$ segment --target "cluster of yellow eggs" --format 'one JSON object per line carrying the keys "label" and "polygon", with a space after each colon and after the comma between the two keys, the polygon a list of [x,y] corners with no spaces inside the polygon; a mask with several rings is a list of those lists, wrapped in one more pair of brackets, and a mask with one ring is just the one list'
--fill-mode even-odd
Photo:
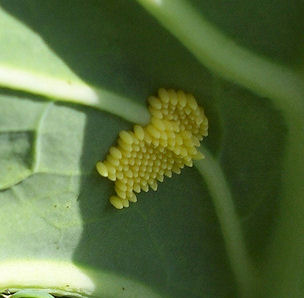
{"label": "cluster of yellow eggs", "polygon": [[136,194],[142,190],[146,192],[150,189],[157,190],[157,182],[163,182],[164,176],[171,177],[173,172],[179,174],[184,166],[193,166],[193,160],[203,158],[203,155],[197,150],[203,137],[208,135],[208,121],[202,108],[198,106],[196,101],[192,94],[188,94],[182,91],[166,90],[161,88],[158,93],[158,97],[153,96],[148,99],[151,116],[150,123],[144,127],[135,124],[133,131],[121,131],[119,135],[117,147],[111,147],[105,161],[99,161],[96,166],[98,172],[103,176],[115,182],[115,189],[116,195],[111,197],[110,201],[113,206],[118,209],[129,206],[129,202],[137,202]]}

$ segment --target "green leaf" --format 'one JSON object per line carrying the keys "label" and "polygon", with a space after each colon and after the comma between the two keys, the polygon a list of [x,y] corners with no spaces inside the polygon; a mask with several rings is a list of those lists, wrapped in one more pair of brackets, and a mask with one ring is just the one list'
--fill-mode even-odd
{"label": "green leaf", "polygon": [[[259,1],[202,1],[190,0],[86,1],[28,1],[2,0],[0,4],[0,193],[1,226],[0,233],[0,293],[16,293],[12,297],[39,297],[43,295],[88,297],[303,297],[303,244],[300,240],[304,226],[303,217],[303,188],[304,162],[302,156],[304,141],[304,84],[302,75],[303,5],[296,0],[264,1],[262,6]],[[107,201],[113,192],[113,183],[99,176],[95,169],[96,162],[104,158],[121,129],[131,129],[134,123],[146,124],[149,118],[145,99],[160,87],[181,89],[193,93],[206,112],[210,125],[209,136],[203,142],[206,159],[161,183],[157,192],[140,193],[136,204],[118,211]]]}

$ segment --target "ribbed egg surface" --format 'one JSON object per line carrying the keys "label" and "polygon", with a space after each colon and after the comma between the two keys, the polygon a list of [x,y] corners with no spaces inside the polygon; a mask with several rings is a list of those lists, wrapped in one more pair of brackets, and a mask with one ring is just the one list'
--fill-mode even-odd
{"label": "ribbed egg surface", "polygon": [[208,135],[208,121],[203,110],[197,103],[192,94],[187,94],[182,91],[166,90],[161,88],[158,93],[158,97],[151,96],[148,100],[150,105],[149,110],[151,114],[151,119],[149,124],[144,127],[135,124],[133,131],[121,131],[116,146],[110,148],[109,153],[103,162],[98,162],[96,166],[99,174],[115,182],[115,189],[116,195],[110,197],[111,204],[118,209],[129,206],[129,202],[137,202],[136,194],[142,190],[146,192],[151,188],[156,191],[158,182],[163,182],[164,176],[171,177],[173,172],[179,174],[184,166],[193,166],[192,160],[204,158],[197,150],[203,137]]}

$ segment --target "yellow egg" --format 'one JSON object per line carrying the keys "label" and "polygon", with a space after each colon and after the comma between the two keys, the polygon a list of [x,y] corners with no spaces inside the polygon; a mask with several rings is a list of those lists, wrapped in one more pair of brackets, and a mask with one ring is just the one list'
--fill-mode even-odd
{"label": "yellow egg", "polygon": [[197,103],[193,95],[171,89],[168,90],[161,88],[158,93],[158,97],[154,96],[149,97],[148,101],[150,105],[149,110],[151,114],[151,121],[144,127],[135,124],[133,131],[121,131],[117,142],[118,146],[111,147],[105,161],[96,163],[97,172],[102,176],[114,181],[116,195],[110,197],[110,201],[113,206],[118,209],[129,207],[129,202],[137,202],[135,192],[140,194],[141,190],[147,192],[150,188],[157,192],[158,182],[164,182],[164,176],[171,177],[173,172],[179,174],[184,166],[193,167],[193,160],[201,159],[205,157],[196,149],[200,146],[200,141],[204,137],[208,135],[208,120],[205,115],[203,110]]}

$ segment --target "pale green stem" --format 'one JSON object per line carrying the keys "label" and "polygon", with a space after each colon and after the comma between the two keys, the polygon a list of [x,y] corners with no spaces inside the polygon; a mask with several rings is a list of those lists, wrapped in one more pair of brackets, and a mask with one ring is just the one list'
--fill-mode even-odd
{"label": "pale green stem", "polygon": [[214,203],[216,213],[221,227],[227,252],[232,270],[235,276],[239,292],[242,297],[250,297],[251,295],[250,291],[252,283],[254,279],[252,271],[252,266],[250,263],[245,246],[242,230],[238,216],[236,211],[231,193],[226,181],[224,174],[218,162],[206,149],[202,149],[202,153],[205,155],[205,159],[195,162],[195,165],[200,173],[204,178],[205,183],[206,183]]}
{"label": "pale green stem", "polygon": [[201,13],[194,9],[188,1],[182,0],[136,0],[142,5],[166,28],[204,65],[221,76],[246,88],[261,96],[272,99],[275,105],[284,108],[286,100],[295,102],[298,105],[303,105],[304,86],[303,81],[298,75],[287,68],[268,61],[265,57],[261,57],[238,45],[205,19]]}
{"label": "pale green stem", "polygon": [[261,280],[261,286],[265,285],[263,296],[259,292],[256,297],[273,297],[280,298],[293,297],[298,298],[303,297],[304,235],[304,154],[304,116],[299,119],[293,117],[290,121],[289,133],[287,139],[286,157],[283,172],[283,177],[282,194],[278,197],[281,201],[279,218],[274,235],[273,240],[268,251],[267,261]]}
{"label": "pale green stem", "polygon": [[131,100],[109,91],[92,87],[84,83],[78,82],[70,82],[45,76],[40,74],[35,74],[27,71],[14,69],[0,64],[0,86],[28,92],[47,97],[52,100],[57,100],[81,104],[94,107],[99,109],[116,115],[136,123],[145,124],[149,121],[150,116],[146,108],[142,105],[138,104]]}

